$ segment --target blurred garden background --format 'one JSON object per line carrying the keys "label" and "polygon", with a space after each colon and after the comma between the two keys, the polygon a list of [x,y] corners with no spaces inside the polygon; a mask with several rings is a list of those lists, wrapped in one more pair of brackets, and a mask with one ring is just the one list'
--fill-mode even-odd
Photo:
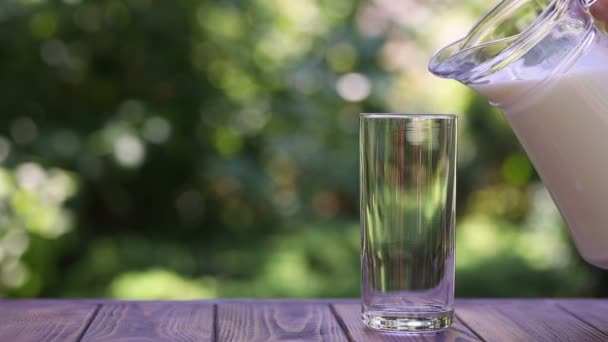
{"label": "blurred garden background", "polygon": [[425,67],[433,51],[462,35],[492,4],[482,0],[42,0],[2,0],[0,8],[0,297],[100,297],[149,299],[239,297],[357,297],[359,293],[358,164],[358,113],[386,111],[456,113],[460,115],[457,238],[457,297],[605,296],[606,273],[585,264],[578,256],[556,208],[501,114],[462,85],[433,77]]}

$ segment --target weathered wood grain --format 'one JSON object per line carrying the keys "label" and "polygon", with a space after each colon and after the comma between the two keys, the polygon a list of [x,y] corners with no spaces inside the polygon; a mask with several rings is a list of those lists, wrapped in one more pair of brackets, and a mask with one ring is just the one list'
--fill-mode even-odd
{"label": "weathered wood grain", "polygon": [[284,301],[277,300],[265,301],[245,300],[239,301],[149,302],[46,300],[0,300],[0,341],[152,341],[279,341],[283,340],[320,341],[477,341],[479,337],[486,341],[608,341],[608,300],[506,300],[458,300],[456,306],[456,320],[451,329],[434,334],[402,334],[380,333],[365,328],[360,321],[360,309],[358,301]]}
{"label": "weathered wood grain", "polygon": [[553,301],[545,300],[484,300],[478,301],[471,300],[467,301],[458,301],[456,305],[456,314],[461,319],[478,335],[486,341],[546,341],[550,342],[561,341],[606,341],[608,337],[594,328],[561,309]]}
{"label": "weathered wood grain", "polygon": [[213,337],[213,305],[199,302],[123,302],[104,304],[83,336],[83,341],[211,341]]}
{"label": "weathered wood grain", "polygon": [[96,304],[77,303],[68,301],[26,301],[0,301],[0,341],[21,341],[25,342],[32,341],[77,341],[82,334],[97,308]]}
{"label": "weathered wood grain", "polygon": [[283,340],[318,341],[348,341],[332,313],[328,304],[291,303],[262,303],[248,303],[242,304],[234,303],[218,304],[217,317],[218,341],[279,341]]}
{"label": "weathered wood grain", "polygon": [[430,341],[453,342],[480,341],[480,339],[457,319],[450,328],[444,331],[433,333],[416,333],[412,334],[396,333],[380,333],[365,327],[361,321],[361,304],[334,304],[333,306],[337,315],[347,329],[350,339],[356,341]]}
{"label": "weathered wood grain", "polygon": [[[583,320],[608,336],[608,300],[584,299],[580,300],[561,300],[557,302],[559,306],[580,319]],[[607,336],[606,340],[608,340]]]}

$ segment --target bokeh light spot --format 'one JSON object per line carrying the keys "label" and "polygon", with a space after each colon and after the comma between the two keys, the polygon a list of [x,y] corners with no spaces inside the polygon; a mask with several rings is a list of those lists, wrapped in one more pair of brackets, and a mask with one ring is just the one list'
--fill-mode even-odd
{"label": "bokeh light spot", "polygon": [[41,56],[43,60],[47,65],[52,66],[66,66],[70,64],[70,58],[68,50],[65,45],[61,40],[53,39],[44,42],[41,47]]}
{"label": "bokeh light spot", "polygon": [[388,40],[384,45],[381,51],[380,58],[381,64],[386,70],[393,71],[400,71],[419,70],[421,66],[426,65],[428,57],[421,51],[414,41],[401,37],[395,37]]}
{"label": "bokeh light spot", "polygon": [[16,169],[15,175],[18,184],[25,189],[30,190],[35,190],[41,186],[45,182],[47,178],[46,172],[42,168],[41,166],[35,163],[30,162],[19,165]]}
{"label": "bokeh light spot", "polygon": [[242,146],[242,140],[240,135],[233,129],[229,127],[218,127],[215,131],[214,137],[213,141],[217,151],[224,156],[231,156],[238,153]]}
{"label": "bokeh light spot", "polygon": [[273,9],[286,20],[284,22],[288,23],[292,29],[301,32],[308,32],[321,33],[325,32],[327,28],[321,17],[319,8],[315,0],[286,1],[282,0],[269,0]]}
{"label": "bokeh light spot", "polygon": [[60,171],[56,169],[51,169],[48,173],[47,181],[43,185],[41,193],[48,200],[54,203],[62,203],[75,194],[77,189],[76,182],[73,178],[73,176],[63,171]]}
{"label": "bokeh light spot", "polygon": [[144,117],[145,113],[145,108],[143,102],[133,99],[129,99],[122,102],[119,106],[117,111],[117,115],[124,119],[132,122],[136,122],[140,120]]}
{"label": "bokeh light spot", "polygon": [[28,279],[29,273],[26,267],[22,263],[17,260],[13,260],[9,262],[4,264],[3,263],[0,273],[3,285],[4,285],[10,288],[15,288],[21,285]]}
{"label": "bokeh light spot", "polygon": [[23,255],[27,249],[29,243],[29,239],[26,232],[20,229],[10,229],[6,234],[2,240],[2,244],[6,253],[11,256],[16,257]]}
{"label": "bokeh light spot", "polygon": [[312,37],[308,35],[298,35],[279,29],[275,29],[260,38],[256,44],[254,57],[258,65],[264,69],[275,69],[280,67],[291,60],[301,56],[310,50],[312,43]]}
{"label": "bokeh light spot", "polygon": [[126,168],[134,168],[139,166],[143,163],[145,156],[145,147],[140,139],[134,135],[126,134],[119,137],[114,144],[114,156],[118,164]]}
{"label": "bokeh light spot", "polygon": [[268,104],[263,101],[257,101],[245,106],[235,118],[235,126],[239,132],[245,135],[252,135],[256,134],[265,127],[270,118],[270,114],[268,111]]}
{"label": "bokeh light spot", "polygon": [[52,12],[48,11],[44,11],[34,14],[30,20],[30,30],[32,34],[35,38],[44,39],[53,37],[57,33],[58,27],[58,20],[56,14]]}
{"label": "bokeh light spot", "polygon": [[35,123],[31,118],[27,117],[17,117],[12,123],[10,127],[11,135],[14,141],[18,144],[28,144],[34,142],[38,135],[38,131],[37,127]]}
{"label": "bokeh light spot", "polygon": [[377,37],[381,35],[385,32],[389,25],[389,20],[382,10],[372,5],[368,5],[361,8],[357,16],[357,23],[359,31],[364,35],[370,37]]}
{"label": "bokeh light spot", "polygon": [[341,97],[348,101],[355,102],[363,100],[369,96],[371,90],[371,86],[370,82],[367,77],[361,74],[357,73],[349,73],[339,78],[336,84],[336,88],[338,92]]}
{"label": "bokeh light spot", "polygon": [[161,144],[167,141],[170,136],[171,132],[171,127],[169,122],[162,117],[156,116],[147,119],[144,124],[142,128],[142,134],[145,139],[150,142],[158,144]]}
{"label": "bokeh light spot", "polygon": [[328,63],[333,70],[337,72],[347,72],[352,70],[355,66],[357,62],[358,56],[356,49],[350,44],[345,42],[341,42],[329,48],[327,52],[327,59]]}
{"label": "bokeh light spot", "polygon": [[213,34],[225,38],[236,38],[242,35],[243,29],[243,19],[238,10],[231,7],[210,7],[206,5],[199,7],[197,14],[197,18],[200,26]]}

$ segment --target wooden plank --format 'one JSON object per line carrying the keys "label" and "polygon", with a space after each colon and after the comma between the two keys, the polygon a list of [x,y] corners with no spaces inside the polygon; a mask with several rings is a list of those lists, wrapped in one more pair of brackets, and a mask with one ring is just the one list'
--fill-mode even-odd
{"label": "wooden plank", "polygon": [[126,341],[143,340],[166,341],[209,341],[213,339],[213,305],[199,302],[116,302],[103,305],[83,337],[83,341]]}
{"label": "wooden plank", "polygon": [[64,301],[14,300],[14,301],[0,301],[0,341],[77,341],[84,331],[99,305]]}
{"label": "wooden plank", "polygon": [[290,340],[313,341],[348,341],[332,313],[328,304],[292,303],[253,303],[227,303],[218,305],[217,319],[218,341],[269,341]]}
{"label": "wooden plank", "polygon": [[580,300],[561,300],[556,302],[558,306],[594,327],[608,336],[608,300],[582,299]]}
{"label": "wooden plank", "polygon": [[602,341],[608,338],[594,328],[586,324],[570,314],[557,307],[553,301],[546,300],[468,300],[466,301],[457,301],[456,308],[456,313],[459,318],[478,335],[483,339],[489,341],[546,341],[550,342],[561,341]]}
{"label": "wooden plank", "polygon": [[433,341],[452,342],[480,341],[480,339],[457,319],[455,321],[449,329],[440,332],[430,333],[384,333],[378,332],[364,326],[361,320],[361,304],[334,304],[333,306],[338,317],[346,328],[348,332],[350,339],[356,341]]}

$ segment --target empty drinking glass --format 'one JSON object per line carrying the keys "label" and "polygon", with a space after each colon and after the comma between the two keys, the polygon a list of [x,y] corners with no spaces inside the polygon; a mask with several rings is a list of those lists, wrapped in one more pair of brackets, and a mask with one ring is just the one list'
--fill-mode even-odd
{"label": "empty drinking glass", "polygon": [[433,331],[449,327],[452,321],[454,282],[454,248],[456,152],[457,144],[456,131],[458,117],[451,115],[392,114],[362,114],[360,120],[360,185],[362,290],[362,319],[365,324],[373,329],[399,331]]}

